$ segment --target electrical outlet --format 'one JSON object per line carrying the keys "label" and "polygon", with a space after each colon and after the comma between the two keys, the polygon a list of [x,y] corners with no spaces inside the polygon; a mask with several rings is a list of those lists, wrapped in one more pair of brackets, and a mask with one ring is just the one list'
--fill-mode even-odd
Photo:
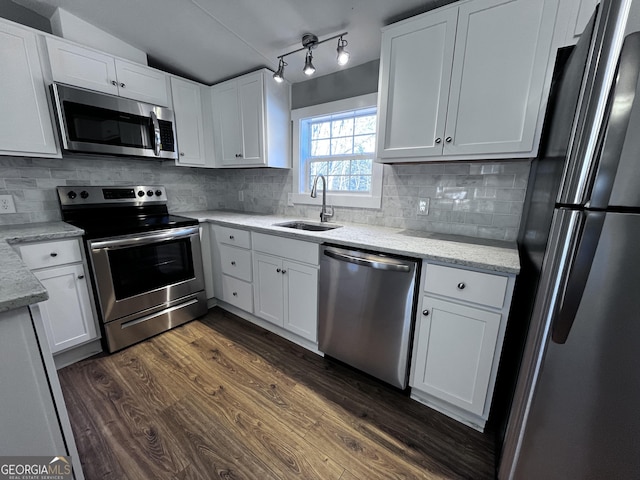
{"label": "electrical outlet", "polygon": [[293,197],[293,193],[288,193],[287,200],[287,206],[293,207],[294,206]]}
{"label": "electrical outlet", "polygon": [[16,209],[14,201],[12,195],[0,195],[0,214],[5,214],[16,213]]}
{"label": "electrical outlet", "polygon": [[429,210],[430,198],[426,198],[422,199],[418,199],[418,205],[417,214],[420,215],[427,215],[429,214]]}
{"label": "electrical outlet", "polygon": [[238,193],[238,198],[239,202],[243,202],[244,200],[244,191],[240,190]]}

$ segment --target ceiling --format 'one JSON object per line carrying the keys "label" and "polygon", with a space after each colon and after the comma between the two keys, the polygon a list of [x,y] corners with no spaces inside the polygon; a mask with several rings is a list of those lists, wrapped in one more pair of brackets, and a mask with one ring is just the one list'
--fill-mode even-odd
{"label": "ceiling", "polygon": [[[346,31],[351,60],[346,67],[339,67],[335,59],[337,40],[320,45],[313,52],[317,77],[379,58],[381,37],[380,28],[386,25],[455,0],[167,0],[13,0],[14,2],[47,18],[59,7],[147,53],[151,64],[207,84],[212,84],[263,67],[277,70],[277,56],[301,47],[302,34],[309,32],[316,34],[320,40]],[[285,78],[294,83],[310,79],[302,73],[304,51],[286,58]]]}

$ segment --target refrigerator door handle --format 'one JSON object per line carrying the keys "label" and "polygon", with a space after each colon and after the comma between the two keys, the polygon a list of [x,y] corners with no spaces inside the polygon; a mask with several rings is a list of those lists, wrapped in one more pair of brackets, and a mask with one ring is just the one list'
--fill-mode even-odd
{"label": "refrigerator door handle", "polygon": [[551,329],[551,338],[555,343],[562,344],[566,343],[582,299],[602,230],[606,214],[602,212],[584,212],[586,217],[578,243],[571,261],[570,267],[562,280],[561,288],[562,292],[558,303],[559,311],[553,318]]}

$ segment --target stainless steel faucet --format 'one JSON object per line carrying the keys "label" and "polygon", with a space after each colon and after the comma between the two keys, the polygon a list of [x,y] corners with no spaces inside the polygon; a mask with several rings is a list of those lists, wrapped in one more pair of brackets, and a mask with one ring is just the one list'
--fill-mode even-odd
{"label": "stainless steel faucet", "polygon": [[333,217],[334,213],[333,207],[329,205],[330,212],[327,212],[326,197],[327,184],[325,178],[322,174],[318,174],[315,178],[312,187],[310,195],[313,199],[317,197],[317,187],[318,179],[322,179],[323,188],[322,195],[322,209],[320,213],[320,218],[321,222],[327,222],[329,218]]}

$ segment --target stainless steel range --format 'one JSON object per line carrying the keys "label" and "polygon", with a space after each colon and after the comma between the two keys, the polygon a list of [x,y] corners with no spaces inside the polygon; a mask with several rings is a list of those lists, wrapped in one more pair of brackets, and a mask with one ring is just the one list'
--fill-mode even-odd
{"label": "stainless steel range", "polygon": [[110,353],[191,320],[207,312],[198,221],[191,218],[168,214],[166,190],[161,186],[75,186],[57,188],[63,220],[83,229],[87,255],[89,260],[94,291],[96,295],[106,346]]}

